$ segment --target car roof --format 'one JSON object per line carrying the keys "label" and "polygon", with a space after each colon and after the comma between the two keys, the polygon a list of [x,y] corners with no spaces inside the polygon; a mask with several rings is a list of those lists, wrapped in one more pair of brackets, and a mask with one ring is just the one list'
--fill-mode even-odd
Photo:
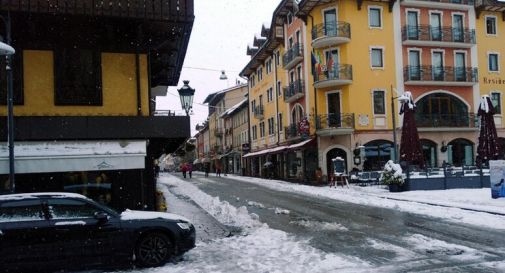
{"label": "car roof", "polygon": [[75,193],[61,192],[38,192],[36,193],[26,193],[12,194],[0,195],[0,201],[4,201],[19,200],[27,199],[48,198],[71,198],[88,199],[88,198],[80,194]]}

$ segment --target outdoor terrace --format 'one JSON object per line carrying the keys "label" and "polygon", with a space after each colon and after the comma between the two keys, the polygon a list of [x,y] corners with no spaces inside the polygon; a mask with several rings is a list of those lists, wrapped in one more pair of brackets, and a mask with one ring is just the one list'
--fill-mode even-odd
{"label": "outdoor terrace", "polygon": [[478,69],[469,67],[461,67],[463,68],[444,66],[445,67],[429,66],[406,66],[404,69],[404,76],[405,84],[410,85],[433,85],[456,86],[474,86],[478,81]]}
{"label": "outdoor terrace", "polygon": [[288,70],[292,68],[303,60],[303,44],[296,43],[289,49],[287,51],[283,56],[283,65],[284,69]]}
{"label": "outdoor terrace", "polygon": [[435,46],[459,48],[470,48],[476,44],[476,39],[475,30],[466,28],[462,30],[451,27],[433,27],[429,25],[422,25],[420,26],[404,26],[402,29],[402,37],[403,45],[428,46]]}
{"label": "outdoor terrace", "polygon": [[354,131],[355,125],[355,120],[354,113],[341,113],[337,114],[333,113],[328,114],[317,115],[315,118],[315,123],[317,134],[321,136],[330,135],[343,135],[350,134]]}
{"label": "outdoor terrace", "polygon": [[306,83],[302,80],[296,80],[287,86],[283,88],[284,94],[284,101],[288,103],[294,102],[295,101],[305,96],[304,88]]}
{"label": "outdoor terrace", "polygon": [[351,38],[351,29],[350,24],[346,22],[337,22],[325,23],[316,25],[312,29],[312,46],[315,48],[320,48],[328,46],[332,46],[346,43],[350,42]]}
{"label": "outdoor terrace", "polygon": [[328,67],[325,67],[319,71],[316,71],[314,78],[314,87],[319,88],[329,87],[334,86],[339,86],[351,84],[353,79],[352,70],[352,65],[346,64],[334,64]]}

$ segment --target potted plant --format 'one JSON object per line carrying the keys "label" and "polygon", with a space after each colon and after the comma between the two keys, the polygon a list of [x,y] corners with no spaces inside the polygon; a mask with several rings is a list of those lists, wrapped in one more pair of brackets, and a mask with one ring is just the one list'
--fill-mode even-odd
{"label": "potted plant", "polygon": [[390,193],[391,192],[398,192],[402,191],[402,187],[401,187],[405,182],[401,166],[399,164],[395,164],[392,160],[390,160],[385,164],[384,169],[380,177],[380,182],[385,185],[388,185]]}

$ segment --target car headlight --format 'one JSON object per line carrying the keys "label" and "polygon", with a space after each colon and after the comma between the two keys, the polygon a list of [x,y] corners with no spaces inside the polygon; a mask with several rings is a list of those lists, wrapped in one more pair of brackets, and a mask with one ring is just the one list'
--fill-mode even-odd
{"label": "car headlight", "polygon": [[190,225],[189,223],[179,222],[177,224],[181,229],[188,230],[190,229]]}

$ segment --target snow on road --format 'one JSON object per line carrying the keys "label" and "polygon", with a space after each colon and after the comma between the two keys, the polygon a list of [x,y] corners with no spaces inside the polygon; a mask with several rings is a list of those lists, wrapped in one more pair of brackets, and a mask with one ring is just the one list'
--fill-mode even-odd
{"label": "snow on road", "polygon": [[[169,174],[162,174],[158,182],[165,185],[161,190],[169,189],[176,194],[189,197],[223,224],[240,228],[241,234],[208,242],[198,242],[196,247],[185,254],[183,260],[175,264],[168,264],[162,267],[130,271],[126,272],[203,272],[207,273],[250,272],[278,273],[283,272],[394,272],[398,269],[394,263],[410,263],[417,257],[419,252],[431,251],[444,253],[448,251],[457,252],[462,250],[465,254],[464,259],[477,261],[482,258],[480,253],[467,247],[451,244],[417,234],[401,239],[412,247],[407,249],[386,242],[370,239],[365,247],[388,250],[397,253],[389,265],[378,267],[355,257],[323,252],[310,246],[307,239],[301,240],[285,232],[273,229],[260,222],[258,216],[253,213],[249,213],[247,207],[235,207],[217,197],[213,197],[200,190],[194,184]],[[287,182],[235,176],[227,177],[245,182],[256,183],[277,190],[294,192],[355,203],[389,208],[428,215],[465,223],[505,229],[505,217],[453,208],[432,206],[410,201],[396,201],[388,198],[435,202],[500,211],[505,211],[505,200],[490,200],[489,189],[458,190],[425,192],[411,192],[392,195],[385,190],[378,187],[353,187],[349,189],[306,186]],[[335,223],[302,221],[291,224],[346,232],[347,228]],[[480,267],[496,270],[505,269],[505,262],[481,262]],[[263,207],[261,203],[250,201],[248,206]],[[277,217],[284,217],[281,213]],[[212,182],[209,178],[204,180]]]}

